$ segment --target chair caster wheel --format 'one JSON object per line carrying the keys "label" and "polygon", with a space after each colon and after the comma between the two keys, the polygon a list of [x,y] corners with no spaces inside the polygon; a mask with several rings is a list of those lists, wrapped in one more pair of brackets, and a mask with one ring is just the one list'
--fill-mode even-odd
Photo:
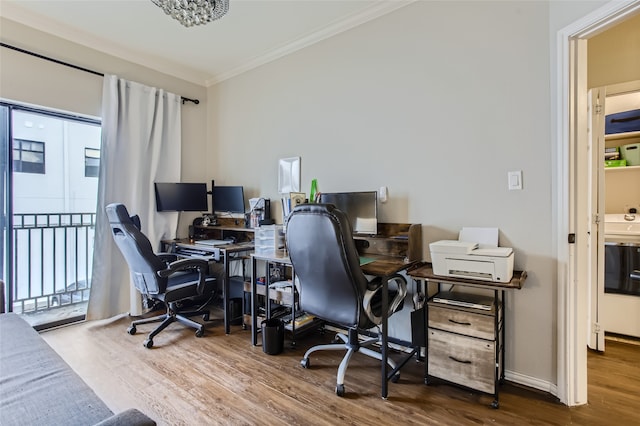
{"label": "chair caster wheel", "polygon": [[247,330],[247,328],[248,328],[246,324],[242,324],[242,330]]}
{"label": "chair caster wheel", "polygon": [[137,331],[135,326],[133,325],[132,325],[127,329],[127,333],[131,335],[135,335]]}
{"label": "chair caster wheel", "polygon": [[308,358],[303,358],[301,361],[301,366],[306,369],[310,367],[310,362]]}
{"label": "chair caster wheel", "polygon": [[203,320],[208,322],[210,319],[210,314],[208,313],[206,313],[202,315]]}
{"label": "chair caster wheel", "polygon": [[198,338],[200,338],[204,336],[204,331],[203,329],[199,329],[195,332],[195,336]]}
{"label": "chair caster wheel", "polygon": [[149,349],[153,347],[153,340],[151,339],[147,339],[143,342],[143,346]]}
{"label": "chair caster wheel", "polygon": [[342,397],[344,396],[345,392],[345,388],[343,384],[338,384],[336,387],[335,392],[337,396]]}
{"label": "chair caster wheel", "polygon": [[394,383],[398,383],[398,382],[400,378],[400,373],[398,373],[394,374],[391,378],[391,382]]}
{"label": "chair caster wheel", "polygon": [[491,404],[491,408],[496,409],[500,408],[499,407],[499,402],[496,400],[494,400]]}

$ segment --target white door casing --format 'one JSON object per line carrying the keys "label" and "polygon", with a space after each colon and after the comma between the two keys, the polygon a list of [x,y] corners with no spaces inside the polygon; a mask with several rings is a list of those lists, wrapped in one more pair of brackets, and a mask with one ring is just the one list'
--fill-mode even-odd
{"label": "white door casing", "polygon": [[[588,271],[588,258],[589,252],[586,248],[586,238],[576,239],[576,244],[567,244],[567,235],[574,233],[578,236],[580,229],[579,222],[588,223],[588,219],[578,221],[577,213],[581,200],[576,194],[588,192],[588,179],[586,175],[582,183],[576,179],[576,151],[581,133],[586,137],[586,130],[579,132],[579,128],[588,129],[586,81],[577,68],[583,68],[586,75],[586,39],[636,14],[640,9],[640,0],[620,2],[612,1],[559,31],[557,35],[557,67],[556,96],[558,119],[556,124],[557,150],[556,200],[557,213],[556,234],[558,270],[558,322],[557,381],[558,397],[562,403],[572,406],[587,403],[587,372],[586,365],[588,294],[590,286],[577,276],[579,271]],[[583,205],[583,211],[589,211],[587,205]]]}

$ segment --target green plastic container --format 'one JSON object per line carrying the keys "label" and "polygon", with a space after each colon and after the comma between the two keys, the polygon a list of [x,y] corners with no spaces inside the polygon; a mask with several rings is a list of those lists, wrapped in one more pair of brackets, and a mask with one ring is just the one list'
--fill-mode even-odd
{"label": "green plastic container", "polygon": [[620,147],[621,157],[626,161],[626,165],[631,166],[640,166],[640,143],[634,143],[630,144],[624,145]]}
{"label": "green plastic container", "polygon": [[625,167],[627,164],[626,160],[622,159],[624,160],[605,160],[605,168],[610,167]]}

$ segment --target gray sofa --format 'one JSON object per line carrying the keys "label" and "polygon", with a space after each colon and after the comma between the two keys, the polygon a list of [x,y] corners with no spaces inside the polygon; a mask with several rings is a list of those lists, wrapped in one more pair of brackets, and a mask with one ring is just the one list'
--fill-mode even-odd
{"label": "gray sofa", "polygon": [[40,336],[29,324],[17,315],[12,313],[0,314],[0,425],[6,426],[17,425],[46,425],[85,426],[92,425],[151,426],[157,424],[138,410],[131,409],[115,415],[104,403],[44,340]]}

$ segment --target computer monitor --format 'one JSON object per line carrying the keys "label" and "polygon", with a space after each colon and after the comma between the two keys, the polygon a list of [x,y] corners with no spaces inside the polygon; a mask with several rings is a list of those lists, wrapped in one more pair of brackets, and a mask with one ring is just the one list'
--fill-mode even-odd
{"label": "computer monitor", "polygon": [[323,193],[320,194],[320,202],[332,204],[345,213],[349,219],[354,233],[359,234],[377,234],[377,191],[366,191],[364,192]]}
{"label": "computer monitor", "polygon": [[173,211],[195,211],[206,212],[208,209],[208,196],[206,183],[155,183],[156,208],[158,212]]}
{"label": "computer monitor", "polygon": [[215,215],[216,212],[223,213],[245,213],[245,204],[243,186],[219,186],[213,185],[212,194],[212,211]]}

